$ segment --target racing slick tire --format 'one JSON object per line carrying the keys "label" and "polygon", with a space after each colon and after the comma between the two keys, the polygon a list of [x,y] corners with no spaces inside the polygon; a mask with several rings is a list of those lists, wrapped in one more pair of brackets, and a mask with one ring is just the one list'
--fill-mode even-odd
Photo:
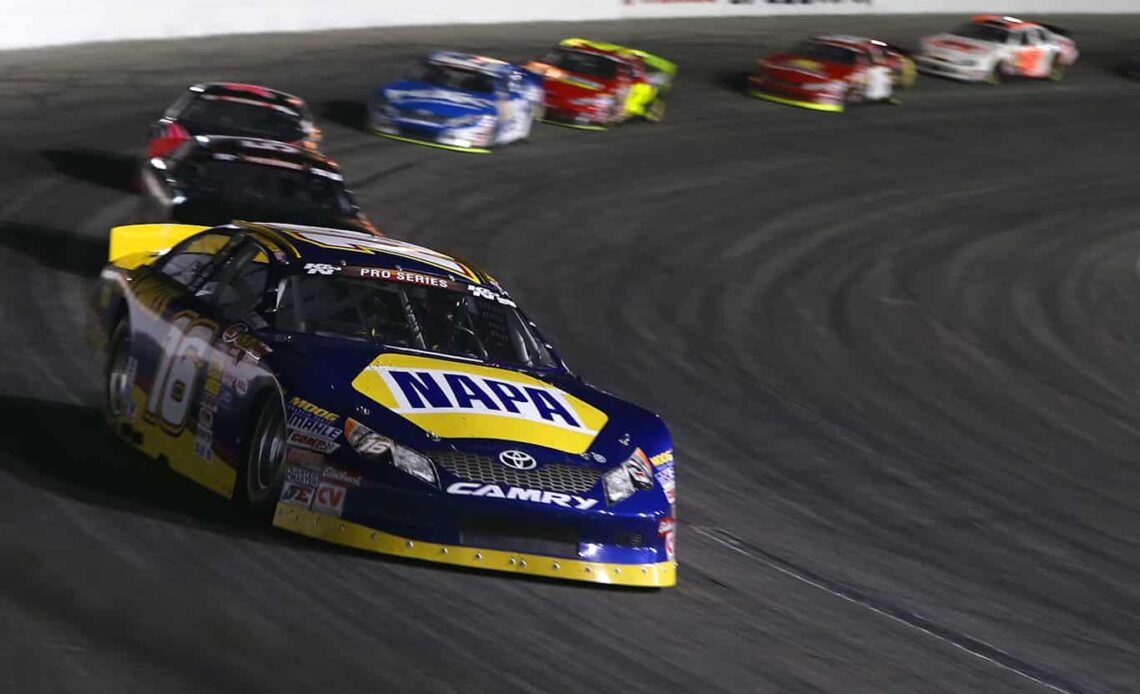
{"label": "racing slick tire", "polygon": [[1068,66],[1061,60],[1055,57],[1051,64],[1048,72],[1047,79],[1054,82],[1059,82],[1063,80],[1066,75]]}
{"label": "racing slick tire", "polygon": [[124,317],[116,325],[108,342],[107,355],[104,371],[104,386],[103,409],[105,420],[112,429],[117,429],[129,408],[130,389],[133,381],[130,372],[130,357],[131,333],[128,320]]}
{"label": "racing slick tire", "polygon": [[658,123],[663,121],[666,112],[667,102],[660,97],[657,97],[646,111],[645,120],[652,123]]}
{"label": "racing slick tire", "polygon": [[985,80],[986,83],[992,85],[997,85],[1003,83],[1005,80],[1006,75],[1004,62],[1000,61],[996,61],[993,66],[989,74]]}
{"label": "racing slick tire", "polygon": [[282,401],[276,392],[271,391],[262,396],[253,410],[252,424],[242,457],[243,463],[238,475],[238,493],[245,506],[256,515],[269,515],[274,511],[284,481],[286,442],[287,437],[285,417]]}
{"label": "racing slick tire", "polygon": [[905,56],[901,58],[902,64],[900,71],[894,74],[893,86],[894,90],[903,91],[911,89],[915,84],[917,80],[917,67],[914,61],[910,58]]}

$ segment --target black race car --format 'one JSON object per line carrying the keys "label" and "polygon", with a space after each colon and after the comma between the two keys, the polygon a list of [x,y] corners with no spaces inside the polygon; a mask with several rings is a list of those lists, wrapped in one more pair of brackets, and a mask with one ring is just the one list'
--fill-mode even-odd
{"label": "black race car", "polygon": [[147,153],[148,158],[165,156],[187,140],[198,135],[228,135],[272,140],[316,150],[321,138],[321,134],[306,103],[299,97],[257,85],[233,83],[202,83],[191,86],[151,127]]}
{"label": "black race car", "polygon": [[182,143],[167,156],[151,158],[144,163],[141,178],[144,199],[140,212],[141,221],[210,225],[227,223],[235,219],[320,226],[378,233],[357,205],[336,164],[319,153],[270,140],[217,136],[197,136]]}

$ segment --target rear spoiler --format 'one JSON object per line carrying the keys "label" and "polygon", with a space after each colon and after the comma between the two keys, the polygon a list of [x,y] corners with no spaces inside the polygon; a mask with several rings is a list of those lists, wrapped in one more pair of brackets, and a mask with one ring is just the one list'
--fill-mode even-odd
{"label": "rear spoiler", "polygon": [[108,260],[114,264],[126,258],[139,255],[154,256],[165,252],[185,239],[209,228],[205,226],[174,224],[136,224],[113,227],[110,231],[110,238]]}

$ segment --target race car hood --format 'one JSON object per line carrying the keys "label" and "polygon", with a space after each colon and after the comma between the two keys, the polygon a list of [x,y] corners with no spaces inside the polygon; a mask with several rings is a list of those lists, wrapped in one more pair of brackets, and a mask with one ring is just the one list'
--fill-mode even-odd
{"label": "race car hood", "polygon": [[977,58],[996,51],[1002,46],[998,43],[978,40],[945,33],[924,38],[922,42],[923,51],[928,54],[952,57],[960,57]]}
{"label": "race car hood", "polygon": [[475,114],[496,114],[495,102],[482,93],[443,88],[423,82],[415,81],[402,81],[381,87],[378,91],[380,96],[388,103],[406,113],[422,112],[427,115],[450,119]]}
{"label": "race car hood", "polygon": [[772,76],[785,81],[797,83],[807,83],[846,79],[855,71],[854,66],[837,63],[819,61],[788,53],[784,53],[767,57],[761,61],[761,65]]}
{"label": "race car hood", "polygon": [[670,448],[667,430],[656,415],[594,388],[567,372],[538,373],[471,361],[379,348],[366,342],[293,334],[285,348],[277,348],[268,356],[288,393],[296,393],[323,409],[351,418],[403,445],[426,452],[442,449],[494,456],[505,450],[523,450],[541,463],[552,461],[589,466],[621,463],[639,447],[650,457]]}

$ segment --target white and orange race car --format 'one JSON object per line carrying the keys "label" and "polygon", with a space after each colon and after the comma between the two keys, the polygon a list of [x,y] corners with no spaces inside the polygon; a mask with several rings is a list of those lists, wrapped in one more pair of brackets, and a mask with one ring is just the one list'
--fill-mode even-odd
{"label": "white and orange race car", "polygon": [[916,61],[919,72],[966,81],[999,83],[1008,77],[1044,78],[1059,82],[1078,58],[1079,53],[1075,42],[1062,29],[1007,16],[983,15],[975,17],[949,32],[923,38]]}

